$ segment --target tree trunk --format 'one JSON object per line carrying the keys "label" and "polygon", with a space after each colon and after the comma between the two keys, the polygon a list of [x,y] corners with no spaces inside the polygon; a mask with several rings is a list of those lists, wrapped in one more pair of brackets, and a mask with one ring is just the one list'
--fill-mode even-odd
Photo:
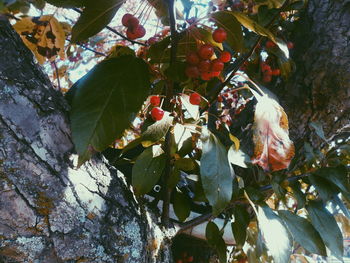
{"label": "tree trunk", "polygon": [[309,0],[307,8],[298,24],[293,34],[295,49],[291,50],[292,57],[296,64],[296,72],[287,82],[277,87],[276,92],[289,117],[291,138],[298,143],[309,140],[316,146],[320,145],[320,140],[316,135],[312,135],[309,123],[314,121],[322,123],[326,138],[330,138],[335,135],[350,128],[349,124],[350,116],[350,26],[350,0],[337,0],[333,1],[325,0]]}
{"label": "tree trunk", "polygon": [[62,95],[53,89],[48,78],[34,62],[32,54],[23,44],[6,19],[0,18],[0,27],[0,178],[0,262],[134,262],[172,262],[169,239],[175,232],[171,229],[163,229],[158,226],[159,218],[137,202],[123,175],[108,165],[100,155],[76,170],[77,157],[73,152],[73,145],[71,140],[67,114],[68,107]]}

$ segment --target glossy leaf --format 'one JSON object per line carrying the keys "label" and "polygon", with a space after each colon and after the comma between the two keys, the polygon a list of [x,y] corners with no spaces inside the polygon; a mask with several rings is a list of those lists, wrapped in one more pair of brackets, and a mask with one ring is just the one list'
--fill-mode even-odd
{"label": "glossy leaf", "polygon": [[213,208],[213,214],[217,215],[224,209],[231,199],[232,193],[234,172],[228,160],[227,156],[227,152],[225,148],[217,138],[209,132],[202,137],[202,154],[200,162],[200,170],[203,187],[206,196],[210,204]]}
{"label": "glossy leaf", "polygon": [[295,241],[297,242],[309,252],[312,253],[318,254],[323,256],[327,256],[325,246],[320,235],[308,220],[286,210],[279,210],[278,213],[285,223],[290,231]]}
{"label": "glossy leaf", "polygon": [[311,127],[314,129],[315,129],[316,134],[322,139],[327,142],[327,140],[324,133],[322,125],[320,122],[310,122],[309,125]]}
{"label": "glossy leaf", "polygon": [[266,205],[264,206],[259,206],[257,218],[260,230],[265,241],[266,246],[273,258],[275,263],[282,263],[289,262],[290,257],[292,250],[292,238],[289,232],[285,226],[281,218],[274,213],[272,209]]}
{"label": "glossy leaf", "polygon": [[243,26],[259,35],[265,36],[269,38],[273,41],[276,42],[275,36],[267,29],[258,24],[257,22],[251,19],[246,15],[242,13],[238,12],[232,12],[232,13],[235,17]]}
{"label": "glossy leaf", "polygon": [[228,158],[229,162],[235,165],[239,166],[243,168],[247,168],[248,167],[247,164],[250,163],[251,163],[251,161],[248,155],[244,153],[241,149],[237,150],[234,148],[236,148],[233,144],[229,149],[228,154]]}
{"label": "glossy leaf", "polygon": [[194,161],[190,158],[181,158],[175,161],[175,167],[176,167],[180,170],[186,171],[190,171],[194,169],[195,169],[196,165]]}
{"label": "glossy leaf", "polygon": [[292,189],[294,197],[296,198],[297,204],[297,209],[300,209],[304,207],[306,200],[305,194],[301,191],[301,186],[299,181],[293,181],[295,182],[291,182],[289,185]]}
{"label": "glossy leaf", "polygon": [[321,236],[324,243],[329,249],[333,255],[337,257],[338,259],[342,260],[343,254],[343,237],[341,232],[332,214],[327,210],[322,202],[318,201],[309,201],[309,203],[306,207],[313,226],[314,226]]}
{"label": "glossy leaf", "polygon": [[207,226],[206,227],[206,238],[209,244],[214,247],[217,252],[219,257],[220,263],[225,263],[227,262],[226,245],[223,239],[218,227],[217,226],[214,222],[208,222]]}
{"label": "glossy leaf", "polygon": [[339,191],[333,184],[333,183],[320,176],[312,175],[311,175],[308,177],[313,186],[314,186],[319,194],[320,198],[325,202],[326,202],[331,199],[340,192]]}
{"label": "glossy leaf", "polygon": [[250,220],[250,218],[249,214],[245,208],[239,205],[236,205],[234,209],[234,221],[231,225],[233,234],[237,245],[243,247],[244,244],[246,240],[247,234],[247,228],[249,224]]}
{"label": "glossy leaf", "polygon": [[336,167],[327,167],[321,168],[314,173],[318,175],[319,175],[335,184],[341,190],[345,193],[350,193],[350,188],[347,169],[343,166],[338,166]]}
{"label": "glossy leaf", "polygon": [[164,169],[165,165],[165,156],[162,152],[161,155],[159,151],[158,145],[147,148],[147,149],[142,152],[138,158],[137,158],[135,163],[132,169],[132,184],[136,194],[141,195],[145,194],[152,190],[152,189],[159,179]]}
{"label": "glossy leaf", "polygon": [[95,1],[89,0],[86,5],[83,11],[78,20],[75,24],[72,29],[72,34],[71,41],[74,43],[85,40],[101,31],[105,26],[107,26],[123,3],[123,0],[103,0]]}
{"label": "glossy leaf", "polygon": [[219,11],[221,12],[216,12],[211,15],[218,27],[224,28],[227,34],[227,38],[226,42],[238,53],[241,53],[243,48],[243,36],[242,29],[240,24],[237,20],[232,12],[224,11]]}
{"label": "glossy leaf", "polygon": [[141,59],[130,56],[123,56],[106,60],[95,66],[91,71],[78,81],[72,100],[72,109],[70,115],[73,141],[80,158],[80,164],[90,158],[90,148],[96,151],[102,151],[117,138],[121,136],[124,131],[129,125],[136,115],[147,96],[148,91],[150,87],[148,68],[145,62]]}
{"label": "glossy leaf", "polygon": [[190,202],[189,198],[186,195],[179,191],[175,191],[173,203],[174,210],[175,214],[180,221],[182,222],[186,220],[190,214],[191,211]]}

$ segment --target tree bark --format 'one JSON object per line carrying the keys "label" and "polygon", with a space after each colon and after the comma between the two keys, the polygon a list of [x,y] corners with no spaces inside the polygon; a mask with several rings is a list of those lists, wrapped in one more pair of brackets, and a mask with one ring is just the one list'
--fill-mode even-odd
{"label": "tree bark", "polygon": [[98,156],[76,170],[77,157],[73,152],[67,113],[68,107],[62,95],[53,89],[48,78],[33,61],[33,56],[13,30],[8,21],[1,16],[0,23],[0,197],[0,262],[144,262],[172,262],[169,241],[174,234],[174,229],[164,229],[158,226],[158,216],[137,201],[122,174],[108,165],[102,156]]}
{"label": "tree bark", "polygon": [[343,131],[349,130],[350,110],[350,31],[350,0],[337,0],[333,1],[323,0],[309,0],[307,8],[298,23],[292,35],[295,48],[291,50],[292,57],[296,64],[296,71],[287,83],[278,86],[275,90],[289,118],[291,138],[298,144],[308,140],[315,146],[320,145],[320,140],[312,131],[309,126],[310,122],[316,121],[322,124],[327,139]]}

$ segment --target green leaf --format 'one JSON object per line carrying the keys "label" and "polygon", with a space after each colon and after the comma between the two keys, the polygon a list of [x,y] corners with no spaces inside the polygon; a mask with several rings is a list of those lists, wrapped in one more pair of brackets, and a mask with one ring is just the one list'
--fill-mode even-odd
{"label": "green leaf", "polygon": [[70,8],[77,7],[83,7],[84,5],[87,1],[83,0],[46,0],[48,3],[58,7]]}
{"label": "green leaf", "polygon": [[91,71],[78,81],[72,100],[72,107],[70,115],[73,142],[80,157],[79,165],[90,158],[89,150],[90,146],[95,150],[102,151],[117,138],[121,136],[124,131],[129,125],[136,115],[146,98],[150,87],[148,67],[146,63],[141,59],[130,56],[123,56],[106,60],[95,66]]}
{"label": "green leaf", "polygon": [[160,152],[160,146],[157,145],[150,147],[143,151],[136,160],[136,161],[132,169],[132,184],[136,194],[141,195],[145,194],[152,190],[152,189],[159,179],[164,169],[165,165],[165,155]]}
{"label": "green leaf", "polygon": [[317,135],[322,139],[327,142],[327,140],[324,133],[322,125],[320,122],[310,122],[309,125],[310,127],[314,128]]}
{"label": "green leaf", "polygon": [[181,158],[175,161],[175,167],[179,169],[180,170],[186,171],[190,171],[195,169],[196,165],[192,159],[190,158]]}
{"label": "green leaf", "polygon": [[201,139],[202,139],[202,154],[200,162],[200,170],[203,187],[206,196],[210,204],[213,208],[213,214],[218,215],[226,206],[230,201],[232,196],[233,180],[234,172],[228,160],[227,156],[227,152],[225,148],[221,143],[212,133],[208,132],[207,136],[204,135]]}
{"label": "green leaf", "polygon": [[251,161],[249,157],[249,156],[240,149],[236,150],[235,147],[236,149],[235,145],[232,145],[229,149],[228,154],[228,158],[229,162],[235,165],[239,166],[243,168],[248,168],[247,164],[252,162]]}
{"label": "green leaf", "polygon": [[290,257],[292,250],[292,238],[289,232],[283,223],[280,217],[277,216],[273,211],[273,210],[266,205],[262,206],[258,207],[257,221],[258,219],[259,228],[265,241],[265,245],[271,254],[273,258],[275,263],[282,263],[289,262]]}
{"label": "green leaf", "polygon": [[301,190],[301,186],[300,182],[296,180],[296,181],[290,183],[289,185],[292,189],[293,190],[293,194],[297,201],[297,209],[300,209],[304,207],[306,200],[305,195]]}
{"label": "green leaf", "polygon": [[190,214],[191,211],[190,202],[189,198],[184,194],[181,192],[176,190],[174,196],[173,205],[175,214],[180,221],[182,222],[186,220]]}
{"label": "green leaf", "polygon": [[74,43],[85,40],[101,31],[104,27],[108,25],[115,15],[117,11],[121,6],[125,0],[100,0],[98,1],[88,0],[86,6],[78,20],[75,24],[72,29],[72,34],[71,41]]}
{"label": "green leaf", "polygon": [[221,11],[214,13],[211,15],[218,27],[224,28],[227,33],[227,42],[237,53],[241,53],[243,48],[243,36],[242,29],[240,24],[235,17],[232,12],[224,11]]}
{"label": "green leaf", "polygon": [[330,200],[336,195],[339,193],[339,190],[329,181],[320,176],[311,175],[308,177],[313,186],[314,186],[319,194],[320,198],[325,202],[329,201]]}
{"label": "green leaf", "polygon": [[322,202],[318,201],[309,201],[309,203],[306,207],[307,210],[312,223],[321,236],[325,244],[329,249],[335,257],[342,261],[343,253],[343,239],[342,234],[338,226],[336,221],[331,213],[327,210]]}
{"label": "green leaf", "polygon": [[147,53],[147,55],[150,59],[152,63],[156,63],[167,62],[170,60],[170,51],[169,46],[171,41],[169,36],[160,41],[155,43],[152,45],[150,47]]}
{"label": "green leaf", "polygon": [[312,253],[318,254],[323,256],[327,256],[325,246],[319,234],[309,221],[289,211],[285,210],[279,210],[278,213],[285,223],[290,231],[295,241],[297,242],[309,252]]}
{"label": "green leaf", "polygon": [[349,194],[350,188],[348,174],[347,170],[345,166],[339,165],[341,166],[333,167],[325,167],[321,168],[315,172],[315,174],[319,175],[326,179],[330,181],[337,186],[345,193]]}
{"label": "green leaf", "polygon": [[274,42],[276,43],[276,40],[274,35],[267,29],[258,24],[257,22],[251,19],[246,15],[242,13],[238,12],[231,12],[235,17],[243,26],[259,35],[265,36],[269,38]]}
{"label": "green leaf", "polygon": [[219,257],[220,263],[225,263],[227,262],[226,245],[223,239],[218,227],[217,226],[214,222],[208,222],[207,226],[206,227],[206,238],[209,244],[214,247],[217,252]]}
{"label": "green leaf", "polygon": [[248,212],[247,212],[245,208],[239,205],[236,205],[234,209],[234,221],[231,225],[233,234],[237,245],[241,247],[243,247],[244,244],[246,240],[247,234],[247,230],[246,230],[248,226],[250,221],[250,217]]}

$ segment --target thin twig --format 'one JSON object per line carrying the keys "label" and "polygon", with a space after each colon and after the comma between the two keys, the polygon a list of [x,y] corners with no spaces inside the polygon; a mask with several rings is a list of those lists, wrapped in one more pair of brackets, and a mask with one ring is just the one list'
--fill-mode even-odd
{"label": "thin twig", "polygon": [[[101,56],[105,56],[106,57],[107,55],[101,52],[99,52],[84,45],[79,43],[76,43],[76,44],[84,49],[92,52],[96,54],[97,55]],[[71,42],[71,40],[69,39],[65,39],[69,42]]]}

